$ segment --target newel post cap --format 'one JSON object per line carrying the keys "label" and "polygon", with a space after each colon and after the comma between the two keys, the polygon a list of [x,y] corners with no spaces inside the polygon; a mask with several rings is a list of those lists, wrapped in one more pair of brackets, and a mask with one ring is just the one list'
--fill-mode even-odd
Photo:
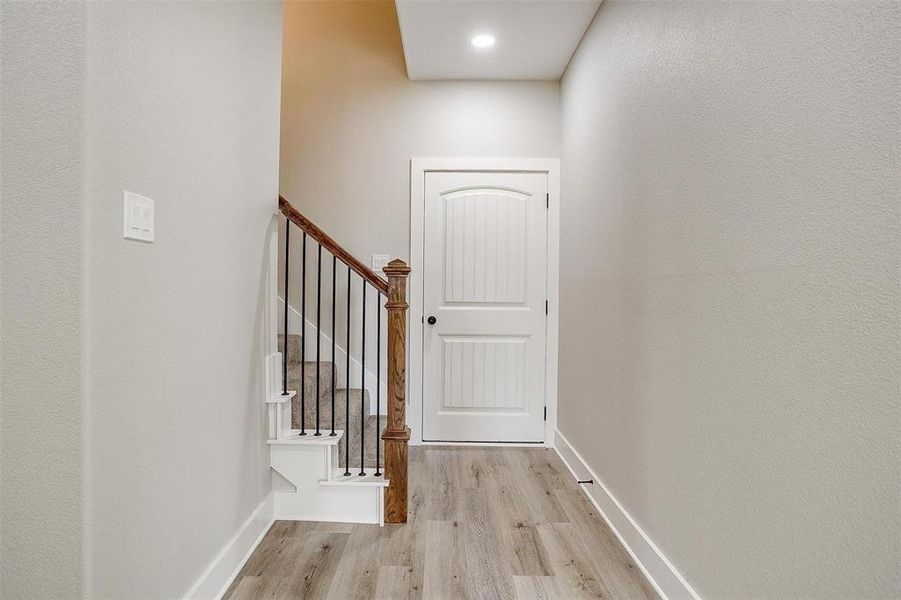
{"label": "newel post cap", "polygon": [[411,269],[402,259],[394,259],[387,264],[383,269],[383,271],[386,275],[393,276],[404,276],[410,273]]}

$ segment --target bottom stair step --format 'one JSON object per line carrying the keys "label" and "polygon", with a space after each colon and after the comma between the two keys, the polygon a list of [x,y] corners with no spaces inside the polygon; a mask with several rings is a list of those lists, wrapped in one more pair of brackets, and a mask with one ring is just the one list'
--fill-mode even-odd
{"label": "bottom stair step", "polygon": [[[343,467],[347,464],[346,458],[349,458],[350,470],[355,473],[359,472],[361,460],[361,441],[363,442],[363,468],[374,472],[376,465],[376,441],[380,433],[377,429],[377,419],[375,415],[367,415],[363,417],[364,425],[362,441],[359,420],[352,420],[347,430],[347,434],[340,442],[338,448],[338,466]],[[379,466],[384,467],[384,444],[379,437],[378,441],[379,449]],[[383,431],[385,427],[387,419],[382,415],[379,425]],[[345,447],[349,443],[349,450]]]}
{"label": "bottom stair step", "polygon": [[347,477],[343,468],[341,469],[333,469],[331,479],[319,481],[321,486],[366,486],[387,487],[390,482],[383,475],[377,476],[374,475],[374,469],[369,469],[366,475],[361,476],[356,471]]}
{"label": "bottom stair step", "polygon": [[325,436],[317,438],[309,436],[302,438],[296,435],[269,442],[270,462],[275,518],[286,520],[323,521],[358,523],[383,523],[384,513],[384,488],[388,482],[383,478],[372,475],[374,469],[369,470],[365,476],[353,475],[345,478],[344,469],[336,466],[338,443],[343,438],[343,434],[332,438]]}

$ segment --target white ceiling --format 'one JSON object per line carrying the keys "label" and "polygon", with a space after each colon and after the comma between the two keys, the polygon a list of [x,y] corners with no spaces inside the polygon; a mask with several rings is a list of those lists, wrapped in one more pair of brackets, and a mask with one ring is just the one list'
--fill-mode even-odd
{"label": "white ceiling", "polygon": [[[409,78],[414,80],[437,79],[559,79],[602,0],[395,0]],[[469,42],[477,34],[490,34],[496,38],[496,45],[487,49],[476,49]]]}

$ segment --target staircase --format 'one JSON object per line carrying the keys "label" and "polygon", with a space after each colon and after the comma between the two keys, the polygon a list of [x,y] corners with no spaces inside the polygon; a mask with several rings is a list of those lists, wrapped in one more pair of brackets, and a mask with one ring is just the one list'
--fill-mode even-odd
{"label": "staircase", "polygon": [[[376,523],[404,523],[407,517],[407,445],[410,435],[405,416],[406,308],[406,279],[411,269],[400,260],[391,261],[384,269],[387,280],[366,267],[280,196],[278,205],[284,217],[283,321],[270,362],[281,374],[271,387],[280,389],[268,398],[270,464],[276,519]],[[291,255],[291,229],[301,230],[300,259]],[[289,329],[289,314],[298,315],[298,333]],[[316,262],[308,260],[308,239],[312,239]],[[336,292],[345,293],[346,304],[339,311]],[[367,327],[367,297],[375,314]],[[368,390],[370,378],[374,379],[375,407]],[[339,349],[336,335],[343,326],[344,346]],[[300,307],[289,307],[289,297],[299,298]],[[302,332],[313,330],[312,339],[305,340]],[[345,286],[338,289],[338,271]],[[388,315],[383,329],[382,307]],[[382,388],[382,365],[387,385]],[[359,303],[360,313],[351,311]],[[360,314],[361,323],[351,317]],[[324,338],[329,348],[322,348]]]}
{"label": "staircase", "polygon": [[[377,427],[384,429],[386,415],[376,416],[370,402],[369,391],[358,388],[345,389],[339,386],[341,382],[337,382],[335,364],[323,361],[319,363],[319,420],[321,433],[327,435],[331,433],[332,413],[332,391],[334,387],[335,411],[335,429],[348,433],[338,443],[338,466],[356,475],[360,470],[361,450],[362,445],[363,467],[368,470],[376,468],[376,443]],[[288,334],[288,390],[300,390],[304,386],[306,401],[303,408],[304,429],[316,434],[316,361],[306,361],[301,380],[301,351],[302,336],[298,334]],[[291,428],[300,430],[301,426],[301,396],[297,394],[291,398]],[[279,334],[279,351],[284,352],[284,334]],[[361,421],[363,425],[363,436],[359,435]],[[349,419],[350,427],[346,425]]]}

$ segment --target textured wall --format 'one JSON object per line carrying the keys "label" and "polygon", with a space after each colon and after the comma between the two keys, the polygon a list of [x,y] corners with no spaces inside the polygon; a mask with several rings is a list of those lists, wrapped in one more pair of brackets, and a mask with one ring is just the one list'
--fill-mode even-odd
{"label": "textured wall", "polygon": [[0,247],[0,536],[0,598],[49,598],[77,596],[81,587],[82,532],[81,509],[82,488],[83,328],[81,324],[84,284],[81,270],[84,253],[82,222],[84,212],[82,158],[83,154],[84,30],[83,6],[76,3],[0,3]]}
{"label": "textured wall", "polygon": [[409,160],[416,156],[474,156],[557,157],[559,152],[559,84],[555,82],[412,82],[407,80],[394,2],[376,1],[368,2],[293,2],[285,5],[281,157],[281,193],[366,263],[370,254],[383,253],[407,259],[409,255]]}
{"label": "textured wall", "polygon": [[586,457],[620,501],[702,595],[709,598],[894,597],[901,595],[899,404],[899,144],[899,4],[895,2],[607,2],[600,9],[562,81],[563,158],[560,429]]}
{"label": "textured wall", "polygon": [[[88,252],[90,349],[89,428],[91,596],[115,598],[181,597],[269,491],[268,451],[265,447],[263,345],[267,243],[277,196],[281,34],[281,4],[272,2],[130,2],[87,5]],[[122,240],[122,190],[144,194],[156,200],[156,240],[154,245]]]}
{"label": "textured wall", "polygon": [[[394,1],[359,2],[289,2],[285,4],[280,186],[283,195],[368,266],[372,254],[384,254],[409,260],[410,234],[410,158],[420,156],[558,157],[560,144],[559,83],[548,81],[525,82],[445,81],[411,82],[407,78]],[[354,292],[351,353],[359,358],[359,293]],[[330,306],[330,264],[325,267],[323,306]],[[315,279],[308,280],[307,311],[315,307]],[[338,341],[345,340],[343,310],[338,310]],[[292,286],[290,304],[300,310],[299,289]],[[368,336],[367,356],[375,356],[374,333]],[[292,257],[299,257],[299,235],[293,236]],[[344,287],[338,283],[338,306],[345,305]],[[315,270],[314,247],[309,245],[309,267]],[[323,316],[323,327],[330,332],[329,315]],[[366,319],[373,324],[374,311]]]}
{"label": "textured wall", "polygon": [[[181,597],[269,491],[263,397],[265,274],[277,187],[282,5],[275,2],[44,3],[12,2],[0,5],[2,61],[2,211],[0,215],[0,346],[2,365],[0,421],[0,596],[12,598],[101,597]],[[122,240],[122,190],[138,192],[156,199],[156,242],[152,245]]]}

